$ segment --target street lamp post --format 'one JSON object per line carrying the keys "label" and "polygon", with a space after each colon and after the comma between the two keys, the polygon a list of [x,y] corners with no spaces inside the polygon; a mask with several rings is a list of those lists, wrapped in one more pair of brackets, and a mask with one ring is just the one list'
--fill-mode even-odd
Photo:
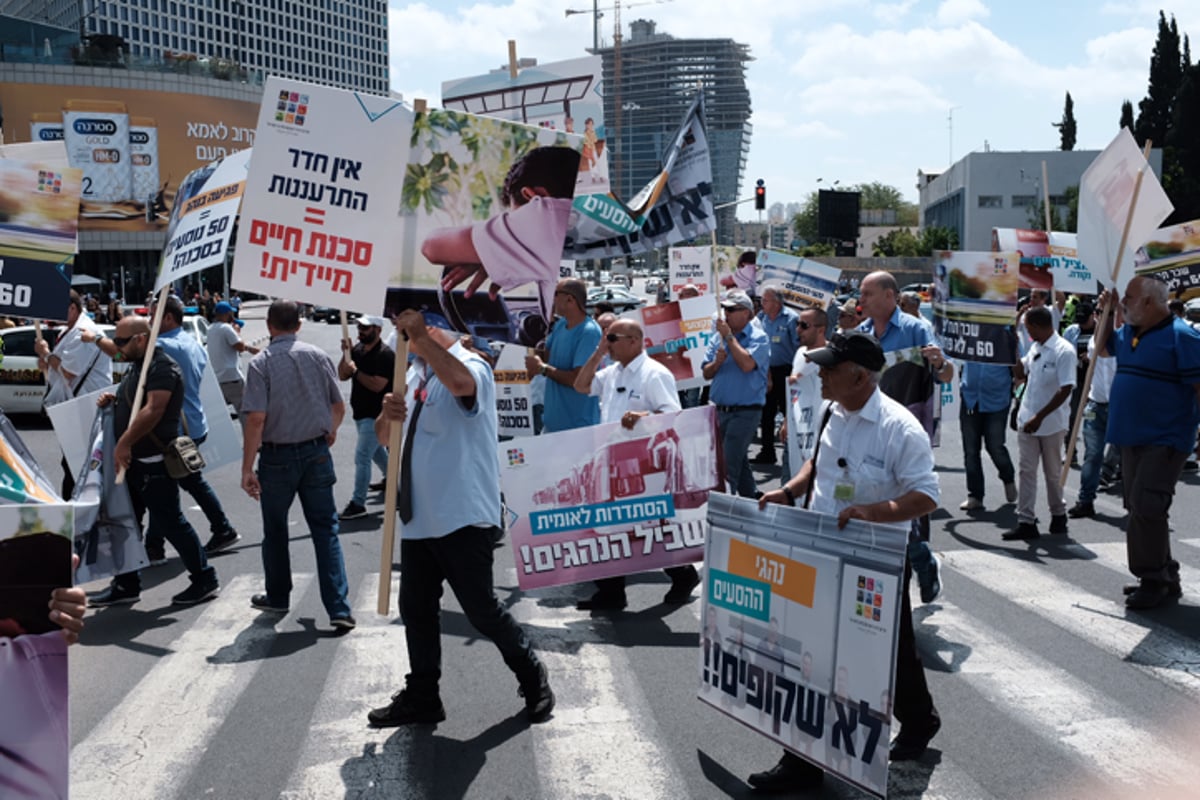
{"label": "street lamp post", "polygon": [[622,111],[629,112],[629,135],[625,138],[629,149],[622,153],[622,173],[623,177],[622,196],[627,199],[634,195],[635,187],[633,179],[633,157],[632,159],[634,133],[633,112],[642,108],[637,102],[627,102],[622,104]]}

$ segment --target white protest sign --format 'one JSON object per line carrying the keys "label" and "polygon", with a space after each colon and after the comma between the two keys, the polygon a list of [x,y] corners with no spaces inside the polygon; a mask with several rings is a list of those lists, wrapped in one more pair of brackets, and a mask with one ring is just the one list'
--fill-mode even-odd
{"label": "white protest sign", "polygon": [[494,369],[499,436],[519,437],[534,435],[531,395],[531,378],[525,368],[526,348],[515,344],[504,344]]}
{"label": "white protest sign", "polygon": [[670,274],[669,281],[670,297],[677,297],[680,290],[686,285],[691,284],[703,295],[712,293],[715,285],[712,258],[712,247],[672,247],[669,251]]}

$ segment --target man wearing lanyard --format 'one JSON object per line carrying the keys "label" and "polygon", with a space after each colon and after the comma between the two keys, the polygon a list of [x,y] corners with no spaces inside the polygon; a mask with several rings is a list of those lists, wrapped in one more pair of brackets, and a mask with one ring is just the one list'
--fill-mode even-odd
{"label": "man wearing lanyard", "polygon": [[[575,382],[576,391],[600,397],[601,423],[620,422],[626,429],[633,430],[640,418],[653,413],[667,413],[681,410],[674,378],[670,370],[644,353],[644,334],[640,325],[632,320],[617,319],[613,322],[595,352],[580,370]],[[623,609],[626,605],[625,576],[617,576],[596,581],[597,591],[592,597],[576,604],[579,610]],[[672,580],[672,586],[663,599],[666,604],[686,603],[699,580],[695,567],[690,564],[663,570]],[[601,369],[600,364],[609,358],[614,363]]]}
{"label": "man wearing lanyard", "polygon": [[[827,347],[807,353],[808,359],[819,365],[823,397],[833,403],[821,432],[816,461],[810,459],[782,488],[766,493],[760,500],[760,509],[769,502],[794,505],[798,499],[814,511],[836,516],[842,528],[852,519],[884,524],[907,523],[937,508],[939,489],[929,438],[912,413],[878,389],[878,375],[885,362],[882,348],[872,335],[862,332],[834,335]],[[894,713],[902,728],[890,747],[890,761],[914,760],[921,757],[942,724],[931,697],[917,650],[907,587],[910,568],[907,563],[901,597],[896,672]],[[823,770],[788,751],[773,769],[751,775],[748,781],[756,791],[775,792],[814,788],[823,781]]]}
{"label": "man wearing lanyard", "polygon": [[770,346],[767,336],[754,320],[754,303],[744,291],[733,290],[726,293],[721,302],[725,317],[715,322],[717,336],[709,346],[702,368],[704,378],[711,381],[710,399],[718,411],[718,433],[722,438],[727,480],[731,490],[744,497],[757,497],[758,491],[748,459],[748,449],[761,416],[765,398]]}
{"label": "man wearing lanyard", "polygon": [[760,425],[761,450],[751,463],[764,464],[776,464],[775,443],[775,419],[777,414],[786,412],[788,395],[787,380],[799,342],[797,324],[799,315],[784,305],[775,287],[765,287],[762,293],[762,310],[757,316],[758,322],[768,337],[770,346],[768,384]]}

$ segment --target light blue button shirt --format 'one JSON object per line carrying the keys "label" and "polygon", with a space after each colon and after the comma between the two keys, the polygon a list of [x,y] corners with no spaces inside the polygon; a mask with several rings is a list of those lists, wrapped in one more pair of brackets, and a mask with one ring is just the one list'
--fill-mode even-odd
{"label": "light blue button shirt", "polygon": [[[206,417],[200,399],[200,387],[205,368],[208,362],[207,353],[191,333],[181,327],[159,333],[158,341],[165,353],[178,363],[183,376],[184,390],[183,417],[186,421],[186,434],[195,440],[205,437],[208,431]],[[185,433],[181,422],[181,434]]]}

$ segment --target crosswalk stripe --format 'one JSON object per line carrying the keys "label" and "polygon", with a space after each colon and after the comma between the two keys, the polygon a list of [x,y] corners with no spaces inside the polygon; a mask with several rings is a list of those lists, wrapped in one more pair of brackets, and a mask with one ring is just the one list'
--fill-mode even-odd
{"label": "crosswalk stripe", "polygon": [[[1200,700],[1200,667],[1195,658],[1196,642],[1144,617],[1126,619],[1127,611],[1122,603],[1081,590],[1045,569],[994,552],[957,550],[942,554],[943,563],[968,579],[1031,611],[1059,627]],[[1081,624],[1081,611],[1087,611],[1086,624]]]}
{"label": "crosswalk stripe", "polygon": [[[1122,542],[1104,542],[1102,543],[1090,543],[1086,546],[1097,556],[1094,560],[1097,564],[1127,577],[1131,583],[1134,579],[1128,569],[1127,552],[1126,544]],[[1195,569],[1186,564],[1181,564],[1180,569],[1181,585],[1185,595],[1194,598],[1200,596],[1200,570]]]}
{"label": "crosswalk stripe", "polygon": [[375,613],[379,573],[364,575],[353,606],[359,627],[338,640],[338,651],[315,707],[306,742],[288,787],[280,796],[282,800],[324,800],[328,798],[376,796],[404,800],[430,797],[433,793],[435,757],[433,737],[413,734],[412,729],[374,729],[367,724],[366,713],[371,707],[382,705],[402,685],[408,666],[403,629]]}
{"label": "crosswalk stripe", "polygon": [[1181,544],[1187,545],[1192,548],[1200,548],[1200,538],[1191,538],[1187,539],[1183,539],[1179,540]]}
{"label": "crosswalk stripe", "polygon": [[[662,740],[651,715],[643,712],[649,707],[626,656],[613,646],[603,646],[597,641],[585,641],[571,654],[542,649],[538,656],[544,661],[558,701],[551,720],[531,727],[539,781],[544,797],[636,797],[646,800],[676,798],[685,784],[669,754],[657,744]],[[575,610],[573,605],[555,608],[537,604],[535,598],[553,594],[554,590],[534,591],[531,598],[516,605],[511,611],[521,624],[565,630],[587,627],[591,621],[589,614]],[[510,570],[512,585],[516,584],[515,571]],[[572,643],[579,641],[571,632]]]}
{"label": "crosswalk stripe", "polygon": [[[950,603],[939,601],[939,605],[926,607],[921,616],[938,627],[938,637],[969,647],[970,656],[961,662],[959,672],[994,705],[1011,713],[1032,729],[1044,728],[1045,735],[1078,755],[1098,778],[1117,780],[1145,790],[1147,781],[1162,785],[1192,786],[1197,778],[1192,760],[1130,723],[1130,712],[1115,702],[1086,688],[1086,684],[1065,670],[1033,654],[1000,632],[995,632]],[[918,624],[917,638],[924,638]]]}
{"label": "crosswalk stripe", "polygon": [[[241,575],[224,585],[221,596],[207,604],[203,612],[172,644],[172,652],[160,659],[131,691],[127,699],[109,712],[86,738],[72,749],[72,796],[92,800],[126,800],[143,797],[163,799],[177,796],[203,754],[207,741],[214,735],[262,664],[277,633],[274,615],[258,615],[246,601],[261,584],[260,575]],[[294,595],[302,594],[311,580],[312,574],[293,575]]]}

